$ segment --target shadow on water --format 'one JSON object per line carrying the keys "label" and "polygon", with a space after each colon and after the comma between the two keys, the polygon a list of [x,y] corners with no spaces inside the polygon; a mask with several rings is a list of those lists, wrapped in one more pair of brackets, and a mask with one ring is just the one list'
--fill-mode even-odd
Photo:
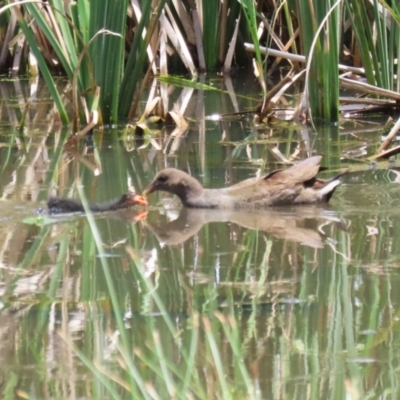
{"label": "shadow on water", "polygon": [[255,213],[180,209],[165,195],[152,195],[147,217],[140,208],[94,215],[94,222],[84,214],[53,218],[36,216],[35,211],[51,195],[78,197],[78,181],[89,201],[108,201],[133,188],[139,193],[164,166],[180,167],[199,179],[205,187],[221,187],[281,167],[283,159],[302,158],[316,153],[324,155],[323,164],[333,170],[358,163],[349,159],[373,152],[373,141],[383,135],[378,121],[344,123],[341,128],[321,128],[319,135],[302,127],[256,127],[249,121],[207,121],[203,116],[230,109],[227,99],[208,93],[206,104],[193,97],[187,111],[193,110],[194,127],[178,138],[162,130],[138,140],[122,128],[95,132],[93,149],[79,148],[67,151],[62,146],[68,134],[56,126],[42,123],[51,111],[38,104],[39,125],[33,108],[23,136],[14,125],[21,110],[12,108],[0,129],[1,144],[0,263],[0,393],[2,398],[131,398],[299,398],[379,398],[390,392],[395,399],[400,396],[397,383],[399,328],[400,198],[397,172],[386,168],[366,168],[345,176],[329,207],[296,207],[269,209]]}

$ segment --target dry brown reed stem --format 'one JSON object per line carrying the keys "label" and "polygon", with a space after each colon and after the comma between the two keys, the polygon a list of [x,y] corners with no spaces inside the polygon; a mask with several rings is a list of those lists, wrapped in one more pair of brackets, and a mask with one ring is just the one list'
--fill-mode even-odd
{"label": "dry brown reed stem", "polygon": [[[279,57],[296,62],[305,63],[306,59],[305,56],[291,53],[274,49],[267,48],[260,45],[260,50],[261,54],[269,55],[273,57]],[[351,72],[364,75],[365,71],[364,68],[353,67],[341,64],[337,64],[340,71]],[[250,43],[244,43],[245,50],[250,52],[254,52],[254,45]]]}
{"label": "dry brown reed stem", "polygon": [[396,100],[400,100],[400,93],[386,89],[380,88],[376,86],[361,82],[342,77],[339,78],[341,86],[366,93],[371,94],[382,96]]}
{"label": "dry brown reed stem", "polygon": [[199,62],[199,70],[202,72],[206,71],[206,64],[205,60],[203,43],[202,38],[202,32],[199,14],[197,9],[193,9],[192,12],[193,25],[195,34],[196,41],[196,45]]}
{"label": "dry brown reed stem", "polygon": [[[150,76],[150,72],[152,71],[152,67],[155,63],[154,58],[152,59],[150,60],[148,68],[139,88],[139,90],[137,90],[135,95],[134,100],[129,111],[128,117],[130,120],[134,118],[140,99],[140,97],[147,83]],[[162,35],[159,35],[156,44],[156,48],[159,48],[161,37],[162,36],[164,40],[165,39],[164,28],[161,29]],[[152,36],[153,32],[154,31],[150,28],[147,32],[146,40],[148,40],[148,38]],[[154,27],[154,25],[151,26]],[[153,56],[154,57],[154,53]]]}
{"label": "dry brown reed stem", "polygon": [[400,129],[400,118],[399,118],[394,125],[386,138],[382,143],[377,152],[378,154],[381,153],[388,148],[392,141],[396,136]]}
{"label": "dry brown reed stem", "polygon": [[[156,45],[153,40],[154,36],[152,34],[151,36],[147,35],[146,29],[144,29],[142,33],[142,36],[145,41],[147,40],[148,45],[146,50],[148,55],[149,63],[153,71],[153,74],[157,75],[157,70],[156,65],[151,61],[154,59],[154,55],[157,51],[158,49]],[[137,21],[140,21],[142,17],[142,12],[140,8],[140,5],[138,0],[132,0],[131,4],[132,4],[133,11],[136,17]],[[154,31],[154,27],[150,27],[149,29],[153,29]]]}
{"label": "dry brown reed stem", "polygon": [[388,158],[397,154],[400,153],[400,146],[396,146],[396,147],[390,149],[382,152],[373,156],[368,159],[371,161],[373,161]]}
{"label": "dry brown reed stem", "polygon": [[[376,106],[383,107],[392,107],[396,106],[396,101],[392,100],[385,99],[369,98],[363,97],[365,98],[357,97],[340,96],[339,98],[339,102],[343,104],[351,104],[349,103],[363,104]],[[361,112],[357,108],[356,112]]]}
{"label": "dry brown reed stem", "polygon": [[[172,0],[175,10],[179,17],[180,21],[185,32],[185,36],[188,43],[193,46],[196,45],[196,41],[194,29],[193,24],[188,12],[185,7],[182,1],[178,0]],[[189,4],[189,9],[196,9],[196,4]]]}
{"label": "dry brown reed stem", "polygon": [[[197,76],[197,72],[192,58],[185,39],[182,34],[172,12],[171,12],[169,8],[167,4],[164,9],[168,12],[165,14],[161,14],[159,20],[160,25],[164,28],[168,36],[179,55],[186,68],[191,72],[192,76]],[[168,20],[166,15],[168,15],[169,20]]]}
{"label": "dry brown reed stem", "polygon": [[11,11],[10,20],[7,26],[7,29],[6,34],[3,41],[3,46],[0,52],[0,70],[1,70],[5,67],[7,59],[9,52],[9,43],[14,35],[14,32],[17,20],[16,15],[13,11]]}
{"label": "dry brown reed stem", "polygon": [[[292,36],[285,45],[282,51],[286,52],[289,51],[289,50],[299,35],[300,31],[300,27],[299,29],[298,27]],[[268,75],[271,76],[273,72],[276,68],[282,59],[281,57],[276,57],[276,58],[271,66],[272,67],[269,67]],[[291,63],[292,65],[294,64],[292,63]]]}
{"label": "dry brown reed stem", "polygon": [[80,131],[74,136],[67,141],[64,146],[66,148],[76,143],[81,139],[97,125],[99,116],[97,111],[93,110],[91,115],[91,119],[87,125]]}
{"label": "dry brown reed stem", "polygon": [[229,72],[231,68],[233,58],[237,39],[238,32],[240,20],[240,15],[236,21],[234,32],[226,54],[226,56],[223,67],[223,73],[229,73]]}
{"label": "dry brown reed stem", "polygon": [[275,96],[275,94],[279,92],[283,86],[284,86],[289,82],[291,82],[291,77],[287,75],[285,78],[284,78],[268,92],[266,96],[264,97],[261,109],[259,115],[261,121],[265,118],[272,108],[273,103],[272,105],[271,99]]}

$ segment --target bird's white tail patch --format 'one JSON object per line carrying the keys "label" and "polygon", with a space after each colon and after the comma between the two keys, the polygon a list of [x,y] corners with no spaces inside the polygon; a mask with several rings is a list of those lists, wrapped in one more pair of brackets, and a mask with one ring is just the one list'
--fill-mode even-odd
{"label": "bird's white tail patch", "polygon": [[338,179],[335,180],[329,183],[318,191],[321,195],[322,196],[323,196],[330,193],[331,192],[340,184],[340,180]]}

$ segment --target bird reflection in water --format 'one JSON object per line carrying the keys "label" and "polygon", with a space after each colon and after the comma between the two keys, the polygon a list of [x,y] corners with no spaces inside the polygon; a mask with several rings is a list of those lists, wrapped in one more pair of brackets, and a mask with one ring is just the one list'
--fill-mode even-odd
{"label": "bird reflection in water", "polygon": [[325,225],[333,223],[341,228],[342,224],[337,213],[327,207],[311,206],[299,206],[286,208],[281,207],[255,211],[238,211],[182,208],[178,217],[170,222],[154,221],[148,219],[145,223],[148,228],[157,238],[162,245],[177,245],[183,243],[200,231],[204,224],[216,222],[230,222],[244,228],[265,232],[274,236],[274,237],[314,248],[322,248],[325,241],[330,240],[322,229]]}

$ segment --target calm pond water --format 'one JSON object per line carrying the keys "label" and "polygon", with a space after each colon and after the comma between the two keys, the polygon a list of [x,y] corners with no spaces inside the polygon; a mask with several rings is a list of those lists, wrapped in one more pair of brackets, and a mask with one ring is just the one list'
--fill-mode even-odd
{"label": "calm pond water", "polygon": [[[0,397],[4,399],[137,399],[202,398],[213,399],[351,399],[400,398],[399,377],[400,353],[400,180],[398,171],[387,164],[372,166],[360,160],[374,153],[381,140],[383,120],[341,122],[340,127],[318,128],[318,132],[280,123],[273,127],[256,126],[249,120],[209,121],[206,116],[254,107],[255,102],[225,94],[192,92],[185,115],[192,120],[189,131],[155,130],[141,138],[123,126],[95,131],[93,145],[64,149],[63,144],[71,132],[58,127],[50,101],[33,101],[23,133],[17,127],[30,88],[20,82],[1,83],[0,173],[0,262]],[[276,208],[255,213],[183,210],[173,196],[152,194],[147,212],[142,208],[91,216],[37,217],[35,212],[51,194],[79,198],[81,191],[90,202],[112,199],[131,188],[140,193],[160,169],[170,165],[188,171],[207,187],[221,187],[282,166],[281,159],[304,158],[313,154],[323,154],[323,165],[333,170],[351,166],[329,207]],[[257,93],[253,79],[245,78],[232,83],[242,94]],[[182,101],[183,90],[176,88],[176,102]],[[47,97],[43,88],[39,98]]]}

